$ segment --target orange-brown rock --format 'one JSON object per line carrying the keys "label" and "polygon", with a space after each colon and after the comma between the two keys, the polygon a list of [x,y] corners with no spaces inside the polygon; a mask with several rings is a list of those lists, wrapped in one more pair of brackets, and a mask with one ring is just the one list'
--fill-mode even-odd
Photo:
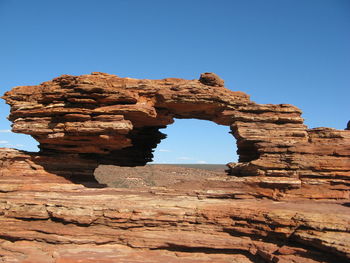
{"label": "orange-brown rock", "polygon": [[214,191],[191,193],[154,188],[144,189],[109,189],[86,188],[80,185],[62,181],[44,180],[32,182],[32,177],[23,176],[21,181],[9,180],[9,176],[0,177],[2,188],[0,192],[0,262],[25,262],[29,263],[46,262],[164,262],[164,260],[172,262],[282,262],[314,263],[319,262],[347,262],[350,258],[350,216],[348,203],[336,201],[273,201],[241,196],[237,199],[227,196],[219,196]]}
{"label": "orange-brown rock", "polygon": [[[101,262],[184,262],[215,263],[238,262],[243,263],[260,262],[283,263],[350,262],[350,197],[350,131],[327,128],[308,129],[303,123],[300,110],[292,105],[255,104],[245,93],[231,91],[223,87],[224,83],[217,75],[210,73],[202,74],[200,80],[167,79],[161,80],[142,80],[123,78],[103,73],[79,76],[63,76],[36,86],[17,87],[5,94],[4,98],[11,107],[10,119],[13,123],[13,131],[32,135],[40,144],[40,153],[31,153],[5,148],[0,148],[0,262],[44,263]],[[93,177],[94,170],[101,164],[111,164],[123,166],[142,166],[152,159],[152,149],[166,136],[158,130],[172,123],[174,118],[194,118],[210,120],[218,124],[230,126],[238,145],[239,163],[229,163],[230,176],[215,176],[205,179],[201,188],[194,184],[191,189],[156,187],[137,189],[103,188]]]}
{"label": "orange-brown rock", "polygon": [[[13,131],[32,135],[40,144],[40,156],[62,156],[62,161],[68,153],[71,160],[77,159],[76,163],[90,163],[91,171],[99,164],[112,164],[124,166],[144,165],[153,159],[152,150],[166,136],[158,130],[172,123],[174,118],[195,118],[213,121],[218,124],[230,126],[237,141],[239,163],[229,165],[232,175],[241,176],[264,176],[297,178],[308,184],[316,179],[321,183],[349,186],[350,170],[350,132],[346,130],[338,130],[327,128],[308,129],[303,123],[300,110],[292,105],[284,104],[275,105],[269,104],[257,104],[251,101],[245,93],[231,91],[223,87],[224,83],[215,73],[203,73],[199,80],[188,80],[171,78],[160,80],[142,80],[120,77],[103,73],[93,73],[89,75],[75,76],[64,75],[36,86],[27,86],[17,87],[5,94],[4,98],[11,107],[10,119],[13,123]],[[70,166],[70,172],[79,177],[85,174],[79,165],[75,168]]]}

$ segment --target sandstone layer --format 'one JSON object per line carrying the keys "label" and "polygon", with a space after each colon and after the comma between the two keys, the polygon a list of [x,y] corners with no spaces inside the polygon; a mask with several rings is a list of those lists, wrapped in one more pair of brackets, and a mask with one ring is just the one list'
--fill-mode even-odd
{"label": "sandstone layer", "polygon": [[348,262],[350,258],[350,217],[348,201],[303,200],[287,201],[254,198],[251,192],[246,192],[240,187],[230,187],[230,195],[215,190],[205,191],[198,189],[189,192],[160,188],[136,189],[86,188],[81,185],[65,182],[62,177],[48,179],[23,176],[19,178],[8,176],[1,177],[0,202],[0,261],[8,263],[13,262],[39,263],[118,262],[130,263],[143,262],[213,262],[217,263],[236,262],[244,263],[269,262],[296,262],[300,263],[333,262]]}
{"label": "sandstone layer", "polygon": [[[11,107],[10,119],[13,123],[13,131],[32,135],[40,144],[40,153],[31,153],[5,148],[0,148],[0,262],[43,263],[114,262],[128,263],[147,262],[207,262],[224,263],[228,262],[253,263],[261,262],[282,263],[350,262],[350,130],[337,130],[329,128],[308,129],[303,123],[300,109],[288,104],[256,104],[244,93],[225,89],[223,80],[211,73],[202,74],[199,80],[168,79],[158,80],[139,80],[101,73],[94,73],[90,75],[74,76],[65,75],[39,85],[16,87],[3,97]],[[119,165],[121,170],[144,165],[152,159],[152,151],[165,136],[159,130],[172,123],[175,118],[195,118],[212,121],[218,124],[230,126],[237,143],[239,162],[228,164],[230,176],[212,176],[201,185],[192,184],[193,188],[153,187],[134,189],[107,188],[97,182],[93,176],[94,170],[100,165]]]}
{"label": "sandstone layer", "polygon": [[57,166],[40,160],[52,157],[65,159],[69,155],[70,162],[61,162],[60,167],[65,166],[67,172],[63,172],[63,176],[78,177],[92,175],[94,169],[100,164],[110,164],[124,166],[133,166],[144,165],[153,159],[152,151],[165,136],[159,130],[174,122],[174,118],[194,118],[213,121],[218,124],[230,126],[237,143],[239,163],[230,163],[230,174],[237,176],[263,176],[295,178],[310,184],[316,179],[318,183],[342,185],[345,189],[349,187],[350,169],[350,132],[346,130],[337,130],[329,128],[308,129],[303,123],[300,108],[287,104],[259,104],[252,102],[245,93],[232,91],[225,88],[223,80],[211,73],[202,74],[200,80],[188,80],[171,78],[160,80],[142,80],[120,77],[103,73],[94,73],[90,75],[74,76],[64,75],[36,86],[25,86],[17,87],[6,93],[3,97],[11,107],[10,119],[13,123],[12,131],[32,135],[40,144],[40,155],[38,163],[46,170],[55,174],[59,173]]}

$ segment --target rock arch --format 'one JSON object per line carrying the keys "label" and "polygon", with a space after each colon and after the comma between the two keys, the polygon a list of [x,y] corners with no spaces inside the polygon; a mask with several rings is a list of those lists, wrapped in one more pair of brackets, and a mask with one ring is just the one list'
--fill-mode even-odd
{"label": "rock arch", "polygon": [[300,108],[287,104],[259,104],[252,102],[246,93],[225,89],[223,80],[213,73],[203,73],[199,80],[188,80],[173,78],[158,80],[141,80],[121,77],[103,73],[93,73],[89,75],[76,76],[64,75],[39,85],[17,87],[6,93],[3,97],[11,107],[10,119],[13,123],[12,131],[32,135],[40,144],[40,154],[31,156],[32,161],[51,173],[63,175],[70,178],[91,178],[92,172],[99,164],[112,164],[124,166],[133,166],[144,165],[152,159],[152,151],[165,136],[158,130],[173,122],[173,118],[194,118],[212,121],[218,124],[230,126],[237,143],[239,162],[229,164],[231,174],[238,176],[293,177],[306,181],[315,178],[321,178],[327,181],[336,179],[349,184],[350,169],[349,156],[350,132],[327,128],[309,129],[304,125]]}

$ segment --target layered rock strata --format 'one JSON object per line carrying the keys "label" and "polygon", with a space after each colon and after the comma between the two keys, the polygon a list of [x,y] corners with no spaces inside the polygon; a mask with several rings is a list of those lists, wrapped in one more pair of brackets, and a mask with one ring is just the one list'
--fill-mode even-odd
{"label": "layered rock strata", "polygon": [[[194,173],[187,174],[192,177],[193,184],[189,182],[191,186],[184,189],[170,185],[166,186],[165,194],[173,191],[187,195],[198,195],[202,197],[207,197],[210,192],[210,197],[244,199],[265,198],[280,201],[289,201],[293,200],[298,201],[307,199],[314,200],[349,200],[349,188],[345,185],[334,183],[325,183],[323,179],[314,179],[304,182],[297,178],[289,177],[247,176],[229,176],[225,173],[221,172],[220,176],[215,175],[210,177],[199,179],[199,176]],[[14,188],[17,191],[28,189],[36,189],[44,184],[53,184],[60,188],[60,184],[78,183],[90,188],[97,188],[106,187],[106,185],[99,183],[90,174],[94,169],[97,163],[91,163],[77,158],[72,160],[59,158],[31,154],[13,149],[0,148],[0,191],[7,192]],[[138,173],[140,177],[147,179],[147,167],[119,167],[112,170],[120,170],[114,173],[116,180],[121,179],[128,172],[127,169],[135,169],[131,173]],[[69,171],[70,166],[81,172]],[[101,167],[94,173],[97,173],[103,169]],[[113,182],[112,175],[112,171],[109,180]],[[67,154],[66,158],[73,158]],[[101,182],[108,183],[105,179]],[[152,181],[148,186],[153,186]],[[175,175],[179,172],[175,170]],[[136,175],[131,177],[134,179]],[[67,165],[63,164],[65,161]]]}
{"label": "layered rock strata", "polygon": [[[13,131],[32,135],[40,144],[40,160],[53,156],[64,159],[69,154],[71,162],[61,162],[74,177],[86,176],[88,167],[92,170],[100,164],[111,164],[123,166],[133,166],[144,165],[153,159],[152,151],[165,136],[159,130],[172,123],[175,118],[194,118],[213,121],[218,124],[230,126],[237,143],[239,163],[230,163],[230,174],[237,176],[253,176],[286,177],[299,179],[303,182],[312,183],[315,179],[326,184],[336,184],[348,189],[350,173],[350,132],[346,130],[338,130],[327,128],[308,129],[303,123],[300,110],[294,106],[286,104],[257,104],[251,101],[245,93],[232,91],[225,88],[224,83],[217,75],[210,73],[202,74],[200,80],[187,80],[171,78],[160,80],[142,80],[120,77],[103,73],[93,73],[89,75],[75,76],[64,75],[36,86],[25,86],[17,87],[6,93],[3,97],[11,107],[10,119],[13,123]],[[44,170],[59,172],[43,163]],[[78,163],[86,166],[83,171]]]}
{"label": "layered rock strata", "polygon": [[[300,110],[291,105],[263,105],[252,102],[246,94],[225,89],[223,80],[214,74],[202,74],[199,80],[166,79],[162,80],[138,80],[101,73],[79,76],[63,76],[36,86],[17,87],[3,96],[11,107],[10,119],[13,123],[13,131],[32,135],[40,144],[40,153],[31,153],[5,148],[0,149],[0,262],[13,263],[42,263],[115,262],[224,263],[228,262],[247,263],[271,262],[326,263],[350,262],[349,161],[350,131],[325,128],[308,129],[303,123]],[[119,189],[103,188],[94,180],[93,173],[99,164],[115,164],[125,166],[143,165],[152,158],[152,150],[164,136],[159,130],[172,123],[174,118],[195,118],[213,121],[218,124],[230,126],[238,145],[239,163],[229,163],[231,176],[213,177],[204,182],[203,188],[184,189],[151,187],[144,189]]]}
{"label": "layered rock strata", "polygon": [[0,191],[0,262],[52,263],[75,262],[175,262],[238,262],[242,263],[261,262],[296,262],[300,263],[333,262],[348,262],[350,258],[350,214],[346,202],[327,202],[305,201],[285,202],[244,198],[237,199],[227,198],[216,198],[213,190],[205,196],[183,194],[178,191],[174,192],[157,189],[130,190],[124,189],[88,189],[76,184],[45,182],[38,184],[32,183],[24,178],[15,188]]}

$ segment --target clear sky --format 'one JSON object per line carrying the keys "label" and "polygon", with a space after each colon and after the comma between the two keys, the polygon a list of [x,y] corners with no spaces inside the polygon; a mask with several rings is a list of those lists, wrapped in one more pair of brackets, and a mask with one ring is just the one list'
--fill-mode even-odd
{"label": "clear sky", "polygon": [[[159,0],[0,0],[0,94],[18,85],[34,85],[63,74],[81,75],[96,71],[101,71],[125,77],[158,79],[168,77],[176,77],[196,80],[201,72],[214,72],[223,78],[229,89],[243,91],[251,95],[251,99],[258,103],[291,103],[302,109],[306,124],[311,128],[322,126],[344,129],[350,117],[350,0]],[[164,131],[169,136],[156,148],[156,162],[180,163],[225,163],[236,159],[234,138],[228,133],[229,129],[206,121],[178,120]],[[14,147],[27,150],[36,150],[36,142],[28,136],[10,133],[10,122],[6,120],[10,108],[1,100],[0,105],[0,147]]]}

